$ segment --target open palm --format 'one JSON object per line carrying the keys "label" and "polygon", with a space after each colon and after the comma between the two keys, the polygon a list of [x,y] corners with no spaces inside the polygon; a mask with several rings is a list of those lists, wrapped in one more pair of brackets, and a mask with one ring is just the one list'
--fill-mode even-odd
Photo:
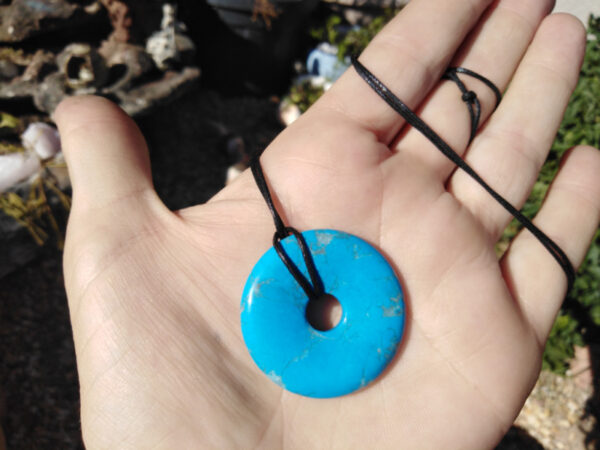
{"label": "open palm", "polygon": [[[260,161],[285,222],[300,230],[330,228],[352,233],[375,245],[390,260],[405,289],[408,322],[403,342],[389,368],[372,385],[351,395],[327,400],[306,398],[284,391],[263,375],[250,358],[240,333],[239,300],[245,280],[256,261],[270,246],[275,227],[249,171],[207,203],[171,213],[153,191],[145,142],[132,121],[109,101],[81,96],[64,102],[55,113],[74,185],[74,201],[68,229],[64,263],[81,387],[83,433],[87,448],[479,448],[492,447],[512,423],[538,374],[544,342],[565,293],[566,281],[560,267],[533,236],[521,232],[500,262],[493,246],[511,217],[468,176],[458,170],[417,131],[403,127],[403,121],[350,69],[321,100],[269,146]],[[489,183],[517,207],[524,202],[550,146],[578,74],[586,34],[577,20],[565,15],[548,16],[552,1],[490,0],[413,0],[372,43],[360,59],[476,169]],[[600,218],[600,154],[593,148],[577,148],[569,154],[535,223],[562,247],[575,265],[580,263]],[[494,95],[482,83],[464,79],[482,101],[485,125],[468,149],[469,117],[455,85],[438,81],[448,64],[464,66],[487,76],[502,89],[512,82],[501,105],[493,115]]]}

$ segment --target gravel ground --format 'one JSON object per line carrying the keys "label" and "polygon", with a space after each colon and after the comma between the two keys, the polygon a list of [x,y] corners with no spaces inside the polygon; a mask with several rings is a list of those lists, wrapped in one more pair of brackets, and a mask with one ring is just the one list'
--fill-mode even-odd
{"label": "gravel ground", "polygon": [[593,392],[591,386],[581,387],[571,378],[567,378],[543,371],[532,393],[526,402],[515,423],[524,429],[546,449],[558,449],[581,450],[595,448],[592,432],[596,423],[595,417],[586,414],[586,404]]}

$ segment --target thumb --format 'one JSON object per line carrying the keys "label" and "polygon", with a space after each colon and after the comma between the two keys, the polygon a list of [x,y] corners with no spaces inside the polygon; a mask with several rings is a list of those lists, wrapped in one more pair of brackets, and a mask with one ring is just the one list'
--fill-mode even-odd
{"label": "thumb", "polygon": [[73,209],[80,212],[94,210],[117,201],[133,199],[153,190],[148,152],[144,138],[132,119],[115,104],[104,98],[91,96],[78,96],[69,98],[60,103],[53,115],[61,137],[61,142],[73,188]]}
{"label": "thumb", "polygon": [[142,235],[142,231],[156,226],[157,219],[165,217],[167,210],[153,189],[148,151],[144,138],[132,119],[115,104],[101,97],[87,96],[79,96],[66,99],[56,109],[53,116],[59,130],[63,152],[66,160],[73,189],[73,200],[67,228],[63,262],[66,288],[71,308],[78,304],[79,296],[93,279],[113,261],[124,244]]}

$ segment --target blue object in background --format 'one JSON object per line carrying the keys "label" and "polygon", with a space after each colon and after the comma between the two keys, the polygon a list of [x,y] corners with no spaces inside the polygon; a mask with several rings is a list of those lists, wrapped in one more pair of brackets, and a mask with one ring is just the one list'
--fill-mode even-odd
{"label": "blue object in background", "polygon": [[340,61],[337,55],[337,47],[327,43],[321,43],[309,53],[306,63],[307,72],[311,75],[321,76],[332,82],[338,79],[350,65],[350,60],[346,57],[344,61]]}
{"label": "blue object in background", "polygon": [[[403,335],[405,314],[402,288],[391,266],[377,250],[360,238],[340,231],[322,229],[302,232],[310,251],[326,292],[334,296],[342,305],[342,317],[335,327],[326,331],[320,331],[312,327],[306,318],[307,296],[289,272],[273,248],[269,249],[255,265],[246,283],[241,301],[241,324],[243,336],[251,356],[260,369],[273,381],[291,392],[311,397],[326,398],[344,395],[366,386],[380,374],[393,358]],[[308,276],[296,237],[290,236],[281,241],[283,248],[304,275]]]}

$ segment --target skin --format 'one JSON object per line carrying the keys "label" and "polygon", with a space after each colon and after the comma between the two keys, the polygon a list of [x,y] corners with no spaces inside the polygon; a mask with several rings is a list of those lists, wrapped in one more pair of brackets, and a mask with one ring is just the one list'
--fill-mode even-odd
{"label": "skin", "polygon": [[[332,228],[355,234],[376,246],[392,264],[406,291],[407,331],[391,366],[369,387],[351,395],[327,400],[304,398],[282,390],[259,371],[246,351],[239,326],[239,302],[245,279],[258,258],[270,247],[274,229],[271,217],[248,170],[207,203],[172,213],[161,202],[152,187],[146,143],[131,119],[107,100],[91,97],[70,98],[60,105],[55,114],[75,190],[68,228],[64,267],[80,380],[83,437],[88,448],[415,448],[492,448],[511,425],[538,376],[543,346],[566,291],[566,276],[548,252],[526,231],[517,236],[500,262],[493,246],[511,217],[469,177],[454,168],[424,137],[405,127],[402,120],[350,69],[315,106],[289,127],[266,150],[261,161],[280,213],[296,229]],[[549,149],[576,81],[584,50],[585,28],[569,15],[548,15],[552,1],[491,0],[413,0],[377,37],[361,57],[362,62],[419,114],[495,188],[517,207],[523,204]],[[581,146],[568,152],[535,223],[562,247],[576,267],[581,262],[600,219],[600,152]],[[478,93],[483,105],[483,121],[475,141],[468,148],[469,118],[456,85],[438,80],[448,64],[465,66],[487,76],[503,90],[511,83],[500,107],[492,114],[494,96],[482,83],[465,78],[467,85]]]}

